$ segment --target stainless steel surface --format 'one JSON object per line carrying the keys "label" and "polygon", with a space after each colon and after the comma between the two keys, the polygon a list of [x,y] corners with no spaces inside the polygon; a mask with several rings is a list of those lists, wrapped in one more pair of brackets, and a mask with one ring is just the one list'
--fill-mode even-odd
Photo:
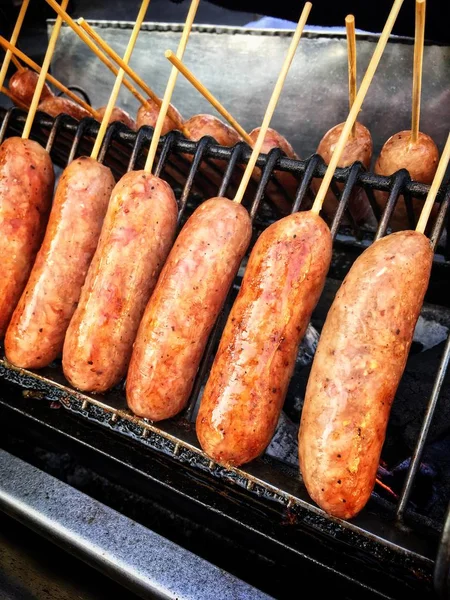
{"label": "stainless steel surface", "polygon": [[75,555],[145,598],[155,598],[185,600],[210,600],[215,597],[224,600],[270,600],[270,597],[222,570],[93,499],[0,449],[0,508],[5,512]]}
{"label": "stainless steel surface", "polygon": [[[212,91],[248,131],[260,125],[270,94],[293,32],[282,30],[256,30],[237,28],[194,26],[185,55],[185,63]],[[315,151],[322,136],[331,127],[345,119],[348,109],[346,41],[344,36],[337,34],[320,34],[309,32],[302,38],[271,125],[289,139],[300,156],[305,158]],[[363,107],[360,119],[372,131],[375,155],[391,134],[410,127],[413,46],[410,40],[392,38],[387,47]],[[68,27],[62,27],[52,66],[53,74],[68,84],[77,84],[86,89],[96,107],[106,104],[115,78]],[[426,45],[424,55],[421,130],[432,136],[441,150],[450,126],[450,46]],[[171,66],[164,57],[165,49],[176,49],[181,31],[180,25],[148,23],[142,27],[130,64],[159,95],[163,94]],[[172,100],[185,118],[203,112],[211,113],[211,106],[180,76]],[[90,23],[119,54],[123,55],[131,30],[131,23],[103,21]],[[375,47],[377,36],[360,33],[357,38],[359,82]],[[135,115],[138,103],[126,89],[121,89],[118,104]]]}

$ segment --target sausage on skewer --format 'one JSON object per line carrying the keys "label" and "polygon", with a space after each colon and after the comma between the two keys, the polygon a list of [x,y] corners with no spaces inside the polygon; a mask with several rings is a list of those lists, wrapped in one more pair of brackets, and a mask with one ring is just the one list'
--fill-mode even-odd
{"label": "sausage on skewer", "polygon": [[[358,161],[368,170],[371,163],[373,146],[370,131],[362,124],[356,121],[355,128],[355,134],[349,137],[340,160],[337,166],[343,168],[349,166]],[[374,215],[366,194],[362,189],[359,188],[352,191],[348,204],[348,208],[357,225],[375,226]],[[321,156],[326,164],[328,164],[332,155],[334,148],[345,124],[343,123],[337,125],[328,131],[321,140],[317,149],[317,153]],[[338,203],[335,196],[330,190],[327,194],[324,204],[324,212],[330,220],[333,217],[336,211]],[[314,192],[317,192],[320,182],[313,179],[312,187]],[[343,188],[343,184],[336,185],[341,192]]]}
{"label": "sausage on skewer", "polygon": [[[29,107],[33,98],[34,93],[38,79],[38,74],[28,68],[24,68],[23,70],[15,72],[10,78],[8,83],[8,87],[13,96],[19,100],[23,104]],[[46,101],[44,100],[54,98],[54,95],[50,88],[46,83],[44,86],[41,95],[41,102]]]}
{"label": "sausage on skewer", "polygon": [[311,211],[291,215],[274,224],[263,233],[251,253],[240,291],[228,319],[201,402],[196,424],[196,430],[203,450],[214,460],[222,464],[238,466],[255,458],[263,452],[275,431],[300,342],[322,289],[331,257],[331,234],[324,221],[318,216],[333,175],[384,49],[395,18],[402,0],[397,0],[375,50],[357,96],[338,141]]}
{"label": "sausage on skewer", "polygon": [[[439,158],[438,150],[435,143],[430,137],[419,131],[424,42],[425,22],[425,0],[416,0],[416,17],[413,69],[412,108],[411,130],[402,131],[390,137],[384,145],[375,164],[375,173],[388,176],[403,168],[409,172],[411,179],[426,184],[431,184],[435,175]],[[393,230],[408,228],[414,225],[410,221],[405,200],[400,196],[389,224]],[[415,222],[419,216],[423,203],[416,199],[412,199],[412,211]],[[388,195],[383,192],[376,192],[376,199],[384,209]],[[432,217],[436,216],[438,207],[433,207]]]}
{"label": "sausage on skewer", "polygon": [[[436,171],[439,159],[438,149],[431,137],[419,131],[416,143],[411,143],[411,130],[406,130],[391,136],[384,145],[376,162],[374,170],[376,174],[389,176],[401,169],[407,169],[412,180],[429,185],[432,181]],[[408,214],[403,196],[400,196],[388,226],[395,230],[399,230],[409,226]],[[412,199],[413,211],[416,220],[419,216],[424,201]],[[387,193],[377,191],[375,195],[380,207],[384,208],[388,197]],[[436,215],[437,207],[433,211],[432,216]]]}
{"label": "sausage on skewer", "polygon": [[275,430],[295,363],[299,344],[305,332],[313,310],[320,296],[331,259],[331,237],[329,228],[319,216],[308,211],[296,213],[278,221],[263,232],[252,250],[238,295],[228,318],[203,396],[196,424],[197,435],[202,447],[208,455],[220,464],[237,466],[252,460],[261,454],[270,442]]}
{"label": "sausage on skewer", "polygon": [[[69,381],[76,387],[85,391],[102,392],[117,384],[125,373],[128,365],[136,332],[146,305],[174,239],[177,220],[177,205],[173,192],[167,183],[151,174],[152,166],[170,98],[171,89],[175,82],[172,76],[168,82],[167,100],[162,104],[144,171],[130,172],[121,179],[113,191],[97,249],[89,270],[79,304],[68,329],[63,351],[63,370]],[[183,53],[199,1],[193,0],[188,15],[179,47],[179,54]]]}
{"label": "sausage on skewer", "polygon": [[433,253],[430,242],[424,233],[450,158],[450,133],[415,231],[396,232],[372,244],[355,262],[343,282],[328,313],[315,355],[307,387],[299,434],[299,453],[300,467],[306,487],[312,498],[331,515],[347,519],[354,517],[367,503],[374,485],[392,403],[405,367],[415,328],[426,292],[432,267]]}
{"label": "sausage on skewer", "polygon": [[[355,122],[337,166],[343,168],[349,166],[358,161],[368,170],[371,164],[373,147],[371,135],[368,129],[359,122]],[[353,15],[347,15],[345,21],[346,25],[348,57],[349,104],[350,110],[356,97],[357,87],[356,35],[355,30],[355,20]],[[357,225],[375,228],[376,224],[375,216],[365,193],[362,189],[353,189],[348,202],[348,209],[352,218]],[[317,153],[323,158],[324,162],[328,165],[345,123],[341,123],[329,130],[323,137],[317,149]],[[334,194],[329,190],[325,198],[323,209],[329,220],[333,218],[336,212],[338,203]],[[320,182],[313,180],[312,187],[315,193],[319,188]],[[337,184],[338,189],[342,192],[343,184]]]}
{"label": "sausage on skewer", "polygon": [[[90,157],[77,158],[65,170],[58,185],[44,241],[24,292],[12,318],[5,340],[5,350],[8,360],[20,367],[29,368],[40,368],[47,365],[58,356],[62,349],[67,328],[77,305],[88,268],[95,251],[114,182],[111,170],[98,162],[97,158],[106,130],[110,116],[124,76],[121,70],[116,80]],[[144,0],[142,4],[125,53],[126,61],[130,58],[149,0]]]}
{"label": "sausage on skewer", "polygon": [[[21,138],[10,138],[3,143],[0,149],[0,249],[3,255],[3,273],[0,279],[0,336],[3,337],[15,307],[23,290],[44,232],[50,206],[54,182],[53,166],[48,152],[34,141],[28,140],[36,110],[61,26],[61,19],[57,19],[52,32],[41,70]],[[62,0],[62,7],[67,6],[68,0]]]}
{"label": "sausage on skewer", "polygon": [[329,312],[318,344],[306,391],[299,434],[300,469],[307,489],[314,501],[332,515],[347,519],[358,513],[366,503],[374,486],[391,405],[407,360],[415,326],[427,287],[432,261],[432,252],[429,240],[423,235],[410,230],[393,234],[373,244],[355,262],[344,280]]}
{"label": "sausage on skewer", "polygon": [[128,372],[126,390],[128,406],[136,415],[154,420],[160,420],[172,417],[183,409],[187,403],[207,340],[250,241],[251,233],[251,222],[248,213],[240,204],[247,185],[253,171],[281,90],[311,7],[311,3],[306,3],[267,109],[259,135],[234,201],[224,198],[213,198],[202,204],[187,221],[170,253],[153,294],[147,306],[136,338]]}

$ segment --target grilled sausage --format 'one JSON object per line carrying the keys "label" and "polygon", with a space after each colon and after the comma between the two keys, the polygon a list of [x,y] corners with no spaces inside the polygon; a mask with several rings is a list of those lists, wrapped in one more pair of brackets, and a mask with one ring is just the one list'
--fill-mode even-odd
{"label": "grilled sausage", "polygon": [[177,220],[177,204],[171,188],[165,181],[143,171],[126,173],[113,190],[98,246],[87,275],[78,306],[69,325],[63,349],[63,369],[66,377],[75,388],[92,392],[103,392],[117,384],[125,374],[131,354],[133,344],[142,315],[174,239]]}
{"label": "grilled sausage", "polygon": [[[437,146],[429,136],[420,132],[416,144],[411,144],[411,131],[402,131],[390,137],[384,145],[376,162],[374,170],[376,174],[388,176],[403,168],[408,170],[412,180],[427,184],[431,184],[438,166],[439,154]],[[409,229],[413,227],[409,222],[406,207],[403,196],[400,196],[393,214],[388,225],[394,230]],[[417,222],[424,202],[418,199],[412,199],[413,211]],[[374,194],[380,207],[384,209],[388,197],[388,193],[379,191]],[[437,213],[437,207],[432,211],[429,222],[432,222]]]}
{"label": "grilled sausage", "polygon": [[[144,125],[155,127],[158,115],[159,115],[159,107],[152,99],[148,98],[147,101],[147,105],[141,105],[138,111],[136,119],[137,130]],[[166,118],[165,118],[161,135],[165,135],[172,130],[181,130],[183,126],[183,118],[176,108],[170,103]]]}
{"label": "grilled sausage", "polygon": [[[136,123],[126,111],[118,107],[114,107],[109,121],[111,123],[118,121],[124,123],[128,128],[132,130],[136,130]],[[106,105],[97,109],[98,114],[100,119],[103,118],[104,113],[106,109]]]}
{"label": "grilled sausage", "polygon": [[2,260],[0,283],[0,338],[3,338],[12,314],[25,286],[44,233],[50,207],[54,184],[54,174],[53,167],[49,154],[36,142],[15,137],[6,140],[0,147],[0,253]]}
{"label": "grilled sausage", "polygon": [[182,410],[186,405],[207,340],[249,243],[251,235],[251,222],[247,211],[240,205],[225,198],[213,198],[202,204],[187,221],[178,237],[162,271],[154,292],[147,306],[138,331],[127,376],[126,394],[129,407],[136,415],[156,421],[172,417]]}
{"label": "grilled sausage", "polygon": [[[274,171],[272,180],[268,185],[266,189],[266,194],[279,210],[283,214],[288,214],[290,211],[295,198],[298,182],[296,178],[291,174],[283,171]],[[280,148],[288,158],[299,159],[291,145],[283,136],[274,130],[269,128],[265,137],[261,152],[265,154],[269,153],[273,148]],[[260,128],[259,127],[251,131],[249,135],[252,139],[254,144],[258,136]],[[261,170],[256,167],[253,177],[258,183],[261,176]]]}
{"label": "grilled sausage", "polygon": [[374,486],[391,406],[406,363],[416,324],[427,288],[432,262],[432,252],[429,241],[424,235],[413,231],[403,231],[388,236],[374,243],[355,262],[343,282],[329,311],[316,352],[307,386],[299,434],[299,453],[301,473],[310,496],[319,506],[332,515],[346,519],[352,518],[364,507]]}
{"label": "grilled sausage", "polygon": [[77,304],[89,265],[96,248],[103,220],[114,182],[111,171],[91,158],[83,157],[75,160],[65,169],[58,184],[44,240],[38,254],[29,279],[11,320],[5,339],[5,350],[8,360],[21,368],[40,368],[47,365],[58,356],[62,349],[65,333]]}
{"label": "grilled sausage", "polygon": [[[29,107],[31,103],[37,83],[39,75],[32,70],[24,68],[23,70],[19,70],[14,73],[9,80],[8,87],[12,94],[22,103]],[[48,85],[45,83],[40,97],[41,102],[47,99],[54,98],[54,95]]]}
{"label": "grilled sausage", "polygon": [[304,335],[314,308],[321,294],[330,262],[332,245],[330,230],[321,218],[308,211],[293,214],[274,223],[261,234],[250,255],[240,290],[229,316],[203,395],[196,423],[197,436],[204,451],[219,464],[238,466],[251,461],[262,453],[269,443],[275,430],[295,364],[299,344]]}
{"label": "grilled sausage", "polygon": [[91,116],[88,111],[68,98],[54,96],[46,99],[39,104],[38,110],[43,112],[53,117],[55,117],[61,114],[67,114],[78,120]]}
{"label": "grilled sausage", "polygon": [[[338,164],[342,168],[349,166],[359,160],[368,171],[371,163],[373,147],[371,134],[363,124],[356,122],[355,135],[349,136]],[[351,192],[348,204],[348,208],[353,218],[358,225],[367,225],[375,228],[376,223],[372,208],[366,194],[360,187]],[[317,152],[328,166],[345,123],[341,123],[329,130],[323,137],[319,144]],[[339,203],[330,189],[326,195],[323,207],[324,212],[330,220],[335,214]],[[321,180],[314,179],[312,183],[313,190],[316,195],[320,186]],[[342,191],[344,185],[338,182],[337,187]]]}
{"label": "grilled sausage", "polygon": [[[206,136],[211,136],[219,145],[227,147],[233,146],[241,140],[237,132],[228,125],[213,115],[203,114],[199,114],[192,117],[184,123],[184,129],[190,140],[197,141]],[[209,159],[201,164],[201,171],[212,183],[216,190],[220,186],[226,166],[226,162],[214,159]],[[232,178],[232,184],[228,194],[233,195],[240,181],[240,170],[238,170],[239,175]],[[185,158],[191,162],[192,156],[185,154]]]}
{"label": "grilled sausage", "polygon": [[233,146],[241,139],[237,132],[228,125],[213,115],[203,114],[198,114],[185,121],[184,126],[189,135],[189,139],[196,141],[200,140],[203,136],[212,136],[220,146]]}

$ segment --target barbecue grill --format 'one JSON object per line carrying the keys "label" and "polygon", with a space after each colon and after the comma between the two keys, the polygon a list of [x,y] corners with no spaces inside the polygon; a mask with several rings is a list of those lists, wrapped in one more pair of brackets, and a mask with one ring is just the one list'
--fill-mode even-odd
{"label": "barbecue grill", "polygon": [[[157,424],[133,416],[126,407],[123,383],[104,395],[80,394],[68,385],[58,361],[37,373],[16,368],[0,358],[0,422],[3,427],[3,448],[37,465],[33,445],[70,454],[119,486],[109,499],[112,506],[125,488],[131,504],[134,497],[155,501],[185,519],[204,527],[205,546],[186,541],[179,530],[174,536],[179,542],[272,596],[289,598],[303,584],[298,574],[306,568],[318,590],[328,590],[331,584],[341,597],[403,598],[406,591],[413,599],[449,595],[450,519],[447,514],[448,489],[442,476],[448,431],[444,424],[432,444],[442,444],[440,456],[432,461],[428,434],[435,424],[433,416],[440,406],[439,395],[447,391],[446,373],[450,357],[450,306],[447,291],[450,260],[450,238],[447,231],[450,184],[438,194],[439,210],[430,235],[435,252],[432,277],[421,317],[440,324],[441,348],[426,367],[434,378],[421,396],[410,453],[396,438],[396,430],[389,430],[378,481],[368,506],[351,523],[329,517],[309,499],[293,459],[276,450],[290,431],[279,426],[273,442],[263,457],[243,467],[226,469],[212,462],[201,450],[195,436],[194,418],[228,311],[240,285],[245,260],[209,340],[187,409],[175,419]],[[429,187],[412,181],[405,170],[388,177],[375,176],[357,163],[345,169],[337,169],[331,188],[340,202],[330,225],[334,241],[333,259],[327,283],[300,351],[283,414],[289,417],[291,435],[300,411],[299,403],[317,340],[314,327],[319,330],[336,288],[358,254],[371,243],[388,232],[390,218],[401,195],[406,203],[412,228],[415,224],[411,203],[413,198],[425,199]],[[219,147],[211,137],[191,142],[175,131],[161,138],[156,173],[171,182],[179,201],[179,227],[198,204],[212,195],[226,195],[233,178],[250,157],[250,150],[244,142],[232,148]],[[291,172],[299,183],[292,211],[301,210],[309,200],[311,179],[323,177],[326,166],[317,154],[305,160],[290,160],[276,149],[258,159],[262,177],[246,203],[254,224],[254,237],[280,216],[264,195],[268,181],[276,182],[274,170]],[[37,524],[35,512],[26,510],[27,500],[11,492],[0,492],[0,507],[61,544],[73,544],[73,551],[144,596],[157,589],[141,582],[130,566],[137,553],[147,552],[142,546],[129,550],[129,564],[104,565],[93,545],[76,546],[80,535],[89,538],[89,530],[62,536],[50,517]],[[79,123],[64,114],[54,119],[38,112],[31,136],[47,147],[56,166],[62,168],[77,155],[89,154],[99,124],[89,117]],[[142,168],[153,130],[147,126],[134,133],[120,123],[110,124],[99,158],[119,177],[127,170]],[[346,207],[353,189],[364,188],[379,223],[375,232],[355,226]],[[21,133],[26,114],[16,108],[1,112],[0,140]],[[390,195],[384,211],[379,210],[374,193],[378,189]],[[131,514],[135,524],[146,519],[133,504],[121,510]],[[12,463],[12,467],[31,480],[27,465]],[[8,489],[7,463],[0,453],[4,485]],[[119,521],[125,536],[145,542]],[[60,514],[55,508],[54,519],[59,524]],[[251,598],[251,587],[241,592]],[[344,184],[341,193],[336,183]]]}

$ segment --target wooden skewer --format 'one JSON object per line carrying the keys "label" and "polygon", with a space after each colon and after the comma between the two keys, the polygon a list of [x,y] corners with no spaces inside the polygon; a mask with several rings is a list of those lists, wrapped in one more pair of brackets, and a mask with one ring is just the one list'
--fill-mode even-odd
{"label": "wooden skewer", "polygon": [[240,203],[244,195],[249,181],[251,177],[263,144],[269,125],[277,104],[287,75],[299,43],[301,36],[312,6],[311,2],[306,2],[303,9],[290,45],[277,81],[265,113],[263,121],[256,141],[253,146],[253,150],[234,199],[235,202]]}
{"label": "wooden skewer", "polygon": [[228,122],[247,143],[251,146],[253,145],[253,141],[243,128],[216,98],[195,76],[184,64],[181,60],[179,60],[171,50],[167,50],[165,56],[177,69],[204,97]]}
{"label": "wooden skewer", "polygon": [[[10,41],[13,46],[15,46],[23,23],[30,0],[23,0],[19,14],[12,33]],[[4,58],[0,72],[0,87],[2,87],[7,73],[12,56],[12,51],[7,51]]]}
{"label": "wooden skewer", "polygon": [[425,202],[421,212],[419,220],[416,229],[417,232],[424,233],[438,192],[441,185],[450,160],[450,132],[449,134],[446,143],[439,162],[438,167]]}
{"label": "wooden skewer", "polygon": [[11,57],[11,61],[14,65],[18,71],[22,71],[25,70],[25,69],[18,59],[12,53]]}
{"label": "wooden skewer", "polygon": [[[47,74],[62,24],[62,19],[58,16],[55,23],[49,42],[37,83],[22,134],[22,139],[28,139],[39,102]],[[62,0],[61,6],[64,10],[67,6],[69,0]]]}
{"label": "wooden skewer", "polygon": [[1,92],[6,96],[12,100],[15,104],[24,110],[28,111],[28,106],[26,105],[14,96],[8,89],[3,86],[1,86]]}
{"label": "wooden skewer", "polygon": [[82,17],[75,22],[94,40],[94,41],[109,57],[115,61],[120,68],[124,69],[125,72],[160,108],[162,101],[155,93],[132,68],[123,61],[122,59]]}
{"label": "wooden skewer", "polygon": [[[46,80],[53,85],[86,110],[97,120],[101,120],[99,113],[77,95],[47,72],[46,76]],[[0,37],[0,45],[5,48],[10,49],[14,55],[19,56],[24,63],[38,73],[41,73],[41,67],[21,51],[14,47],[1,36]]]}
{"label": "wooden skewer", "polygon": [[[151,173],[160,137],[171,99],[176,82],[178,71],[176,67],[172,67],[168,82],[155,126],[151,142],[144,169],[146,172]],[[177,58],[182,60],[187,43],[200,0],[191,0],[189,11],[186,20],[176,54]]]}
{"label": "wooden skewer", "polygon": [[317,194],[311,210],[314,214],[319,214],[337,165],[340,159],[352,127],[356,120],[373,77],[385,48],[396,19],[404,0],[395,0],[367,69],[356,97],[346,121]]}
{"label": "wooden skewer", "polygon": [[[349,95],[349,111],[350,111],[356,98],[357,88],[357,73],[356,48],[355,19],[353,15],[348,15],[345,19],[347,39],[348,59],[348,73]],[[356,120],[352,127],[351,134],[353,138],[355,136],[356,126]]]}
{"label": "wooden skewer", "polygon": [[[108,69],[117,77],[119,70],[107,57],[92,41],[89,37],[61,7],[53,0],[45,0],[55,11],[71,28],[82,40]],[[141,104],[148,106],[148,103],[146,99],[128,80],[124,79],[123,84],[132,94],[137,100]]]}
{"label": "wooden skewer", "polygon": [[421,91],[423,63],[424,41],[426,0],[416,0],[414,57],[413,68],[412,114],[411,135],[411,144],[415,144],[418,138],[420,117]]}
{"label": "wooden skewer", "polygon": [[[103,117],[95,142],[93,149],[91,153],[91,158],[97,160],[98,156],[110,119],[121,86],[124,78],[125,72],[123,68],[120,68],[107,105]],[[132,54],[139,32],[150,2],[150,0],[142,0],[141,6],[128,43],[123,59],[124,63],[128,64]]]}

